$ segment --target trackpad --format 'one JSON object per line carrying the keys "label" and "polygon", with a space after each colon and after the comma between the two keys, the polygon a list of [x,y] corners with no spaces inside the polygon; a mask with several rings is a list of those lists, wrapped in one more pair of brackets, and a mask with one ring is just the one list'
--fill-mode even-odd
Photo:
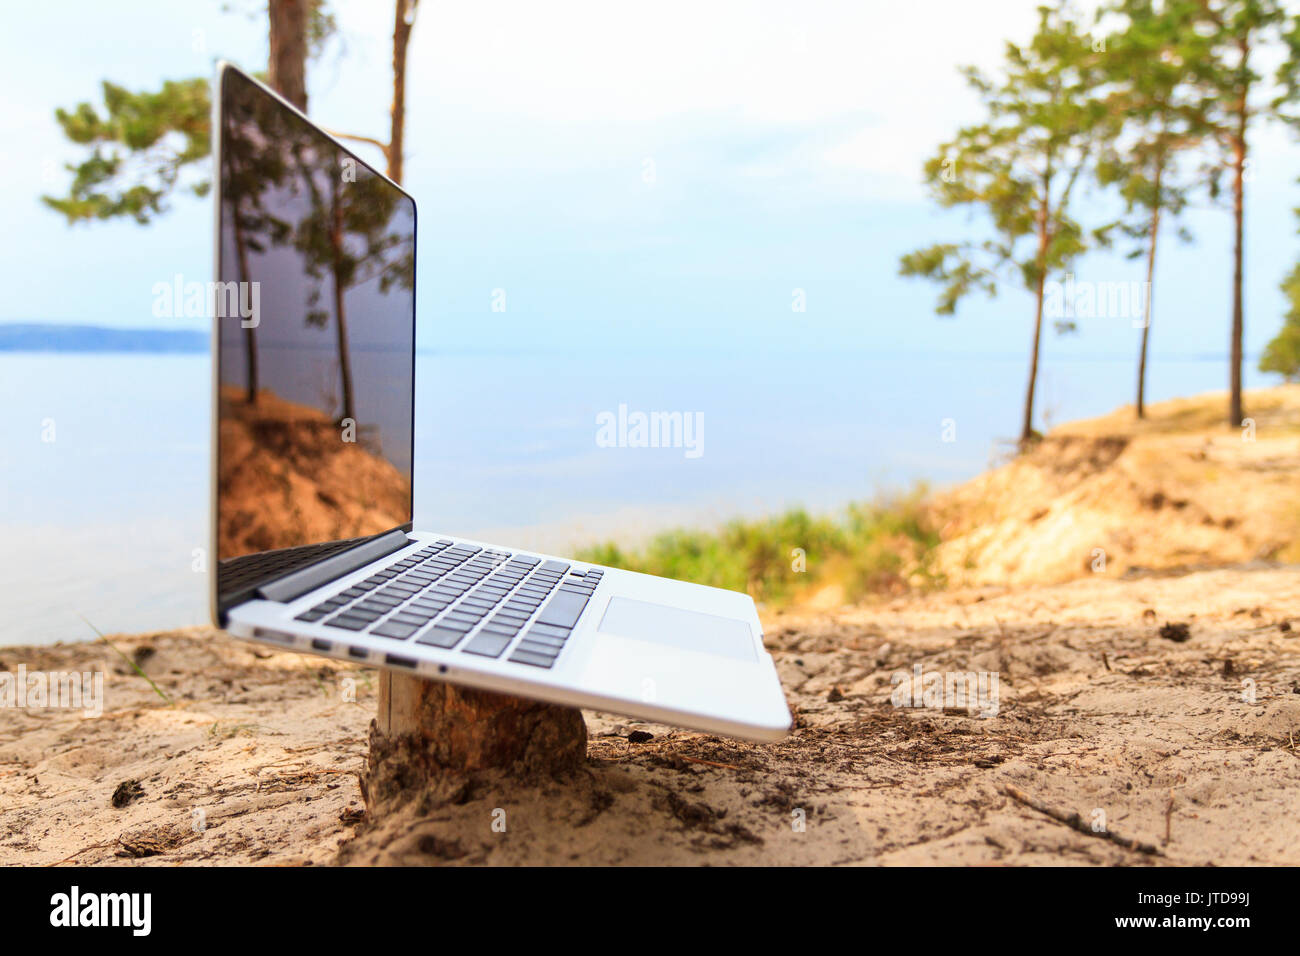
{"label": "trackpad", "polygon": [[753,638],[748,624],[741,620],[685,610],[680,608],[623,598],[615,597],[610,600],[597,632],[660,644],[687,650],[751,662],[757,660]]}

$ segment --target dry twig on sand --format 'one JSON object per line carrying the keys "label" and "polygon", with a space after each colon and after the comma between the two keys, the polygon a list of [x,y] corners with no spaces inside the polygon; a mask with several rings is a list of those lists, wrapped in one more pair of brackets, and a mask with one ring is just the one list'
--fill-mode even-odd
{"label": "dry twig on sand", "polygon": [[1164,856],[1156,846],[1130,838],[1124,837],[1110,830],[1095,831],[1077,812],[1068,812],[1049,805],[1025,793],[1012,785],[1004,785],[1004,792],[1013,799],[1085,835],[1109,840],[1124,848],[1149,855]]}

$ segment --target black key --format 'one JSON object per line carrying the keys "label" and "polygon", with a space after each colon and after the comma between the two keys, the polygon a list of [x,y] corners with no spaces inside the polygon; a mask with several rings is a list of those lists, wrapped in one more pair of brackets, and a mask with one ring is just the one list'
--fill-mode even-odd
{"label": "black key", "polygon": [[342,592],[339,596],[341,598],[356,598],[367,592],[366,589],[353,586]]}
{"label": "black key", "polygon": [[473,625],[486,616],[486,612],[471,608],[457,608],[447,614],[444,619],[450,621],[463,621]]}
{"label": "black key", "polygon": [[371,621],[358,617],[343,615],[339,615],[325,622],[327,626],[338,627],[354,631],[358,631],[363,629],[369,625]]}
{"label": "black key", "polygon": [[463,638],[465,632],[453,630],[440,626],[435,626],[416,638],[416,643],[443,648],[452,648]]}
{"label": "black key", "polygon": [[492,633],[480,633],[463,648],[463,652],[475,654],[494,658],[499,656],[510,643],[511,637]]}
{"label": "black key", "polygon": [[562,640],[566,639],[571,632],[570,628],[556,626],[539,622],[533,625],[530,631],[530,635],[543,635],[558,638]]}
{"label": "black key", "polygon": [[497,618],[493,618],[484,625],[484,630],[512,636],[518,633],[522,625],[521,623],[504,620]]}
{"label": "black key", "polygon": [[473,628],[474,624],[466,621],[444,617],[438,621],[437,627],[462,633],[467,632]]}
{"label": "black key", "polygon": [[549,624],[561,627],[571,627],[576,624],[588,601],[586,596],[562,592],[555,595],[543,609],[538,619],[539,623]]}
{"label": "black key", "polygon": [[386,611],[376,611],[353,608],[346,611],[346,616],[362,618],[369,621],[374,621],[383,616]]}
{"label": "black key", "polygon": [[373,628],[369,633],[399,639],[406,639],[418,630],[418,625],[392,621],[388,621]]}
{"label": "black key", "polygon": [[555,645],[534,641],[525,636],[520,642],[516,649],[520,651],[526,651],[544,656],[554,657],[558,655],[560,648]]}
{"label": "black key", "polygon": [[386,579],[377,574],[376,574],[362,582],[362,584],[368,584],[373,587],[383,583]]}
{"label": "black key", "polygon": [[548,652],[557,655],[564,645],[563,641],[556,638],[535,636],[530,633],[526,633],[522,642],[533,645],[533,650],[540,652],[540,648],[546,648]]}
{"label": "black key", "polygon": [[544,668],[551,668],[555,658],[524,650],[517,650],[509,656],[509,661],[521,663]]}
{"label": "black key", "polygon": [[426,624],[432,619],[433,615],[429,615],[410,613],[403,611],[393,616],[390,620],[406,624],[413,624],[419,626]]}
{"label": "black key", "polygon": [[350,613],[359,611],[376,612],[381,614],[386,613],[394,606],[386,601],[378,601],[367,600],[360,602],[350,609]]}
{"label": "black key", "polygon": [[294,619],[307,622],[314,622],[325,616],[329,612],[325,611],[319,611],[312,609],[296,616]]}
{"label": "black key", "polygon": [[405,597],[400,598],[382,594],[375,594],[370,597],[366,603],[380,605],[390,608],[394,607],[404,602]]}
{"label": "black key", "polygon": [[513,618],[521,621],[525,620],[532,615],[532,609],[520,609],[505,605],[497,612],[502,616]]}

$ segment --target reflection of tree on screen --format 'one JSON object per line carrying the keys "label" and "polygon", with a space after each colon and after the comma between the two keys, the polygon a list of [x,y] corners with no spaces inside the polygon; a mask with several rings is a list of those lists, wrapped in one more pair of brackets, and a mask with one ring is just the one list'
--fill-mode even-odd
{"label": "reflection of tree on screen", "polygon": [[[228,208],[238,265],[238,282],[251,282],[248,253],[264,253],[270,244],[282,244],[289,239],[290,225],[267,210],[267,192],[281,185],[290,171],[284,153],[274,145],[281,123],[277,122],[279,109],[258,95],[227,110],[222,151],[222,201]],[[259,382],[255,326],[243,327],[247,370],[247,402],[256,402]]]}
{"label": "reflection of tree on screen", "polygon": [[403,200],[399,193],[384,180],[350,162],[341,166],[336,151],[314,149],[311,143],[298,143],[291,149],[311,198],[310,214],[294,226],[293,245],[305,257],[305,271],[314,281],[308,295],[307,323],[323,328],[328,324],[330,307],[321,307],[324,281],[330,280],[330,305],[334,314],[342,396],[342,419],[356,419],[345,300],[346,291],[375,280],[382,295],[394,287],[412,289],[414,278],[413,233],[401,230],[393,220]]}

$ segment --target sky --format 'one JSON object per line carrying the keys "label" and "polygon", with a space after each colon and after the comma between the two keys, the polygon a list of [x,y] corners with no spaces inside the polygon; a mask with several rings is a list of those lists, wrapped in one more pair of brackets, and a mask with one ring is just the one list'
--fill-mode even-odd
{"label": "sky", "polygon": [[[934,316],[935,287],[897,276],[899,254],[930,242],[981,234],[979,220],[934,206],[920,182],[921,165],[943,139],[980,114],[957,66],[995,67],[1006,39],[1026,39],[1034,27],[1036,0],[782,3],[426,2],[419,13],[409,54],[407,187],[419,202],[418,318],[421,349],[483,351],[519,349],[741,352],[747,349],[930,354],[1026,354],[1033,312],[1029,296],[1015,289],[964,304],[955,319]],[[155,320],[150,309],[155,282],[211,275],[211,212],[209,202],[181,196],[156,224],[98,223],[70,228],[37,197],[67,188],[62,164],[80,156],[54,123],[53,109],[96,97],[103,78],[137,89],[211,72],[218,57],[261,70],[266,60],[265,15],[247,2],[137,0],[125,7],[82,1],[26,8],[23,29],[0,36],[0,162],[8,174],[0,198],[0,261],[7,279],[0,320],[184,327],[195,319]],[[1222,355],[1229,339],[1231,221],[1226,209],[1206,207],[1185,217],[1195,243],[1179,246],[1169,234],[1158,265],[1152,348],[1159,355]],[[1300,254],[1293,208],[1300,204],[1300,152],[1292,132],[1262,125],[1255,130],[1247,209],[1246,351],[1255,352],[1277,331],[1284,310],[1278,283]],[[384,137],[391,94],[389,4],[336,0],[340,37],[309,70],[310,115],[327,128]],[[1133,353],[1137,335],[1128,321],[1092,320],[1070,337],[1047,336],[1044,359]],[[1079,279],[1140,280],[1142,263],[1095,253],[1077,264]],[[1095,192],[1082,195],[1078,215],[1093,225],[1107,215],[1113,201]],[[58,37],[58,55],[31,37]],[[505,313],[491,311],[504,293]]]}

